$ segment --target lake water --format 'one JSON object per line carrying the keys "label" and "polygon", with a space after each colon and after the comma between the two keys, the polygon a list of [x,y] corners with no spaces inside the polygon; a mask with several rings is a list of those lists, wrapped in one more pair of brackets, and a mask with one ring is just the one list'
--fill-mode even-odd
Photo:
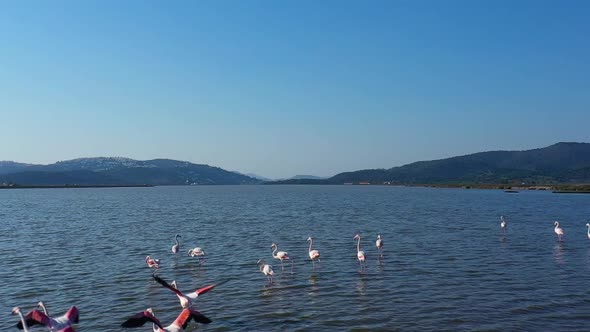
{"label": "lake water", "polygon": [[[494,190],[476,190],[356,186],[197,186],[140,188],[0,190],[0,281],[0,328],[11,331],[18,318],[9,313],[16,304],[26,311],[34,307],[39,300],[45,301],[49,311],[60,315],[71,305],[76,305],[81,312],[77,331],[121,331],[120,325],[127,317],[150,306],[166,326],[181,312],[176,296],[153,281],[144,261],[146,254],[162,259],[159,275],[168,281],[177,280],[180,289],[186,291],[220,281],[227,281],[198,299],[197,308],[214,321],[209,326],[191,325],[193,330],[216,331],[394,330],[505,331],[588,331],[590,327],[590,241],[587,237],[585,224],[590,221],[590,195],[526,192],[510,194]],[[294,258],[293,274],[288,264],[282,273],[280,263],[272,259],[270,245],[275,242]],[[352,238],[358,231],[367,257],[366,270],[362,272],[356,259],[356,243]],[[274,266],[275,282],[270,285],[255,263],[262,257]],[[315,237],[314,247],[321,251],[321,261],[313,270],[307,254],[309,236]],[[189,247],[203,247],[208,257],[202,265],[186,254]],[[561,245],[553,231],[553,220],[560,220],[567,235]],[[181,234],[181,253],[177,257],[170,252],[175,233]],[[377,232],[384,237],[384,257],[379,259],[375,245]],[[499,215],[506,215],[510,227],[505,236],[499,228]],[[151,325],[128,331],[151,331]]]}

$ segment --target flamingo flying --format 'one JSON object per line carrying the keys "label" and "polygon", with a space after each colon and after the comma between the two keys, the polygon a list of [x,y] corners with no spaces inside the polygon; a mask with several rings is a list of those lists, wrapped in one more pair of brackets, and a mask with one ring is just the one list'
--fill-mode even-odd
{"label": "flamingo flying", "polygon": [[268,280],[269,280],[269,284],[272,284],[272,277],[274,273],[274,272],[271,265],[265,263],[263,259],[261,259],[257,261],[257,265],[258,265],[260,271],[265,275],[266,275]]}
{"label": "flamingo flying", "polygon": [[590,240],[590,223],[587,223],[586,225],[588,228],[587,235]]}
{"label": "flamingo flying", "polygon": [[276,244],[272,242],[271,249],[273,249],[272,255],[274,259],[279,259],[281,263],[282,269],[283,270],[284,269],[283,262],[284,260],[288,260],[291,261],[291,265],[293,268],[293,263],[289,256],[287,252],[283,251],[278,251],[277,253],[278,248]]}
{"label": "flamingo flying", "polygon": [[362,268],[364,261],[365,263],[365,253],[360,248],[360,243],[361,239],[360,234],[356,234],[353,239],[354,240],[358,240],[357,247],[357,258]]}
{"label": "flamingo flying", "polygon": [[[64,332],[75,332],[71,325],[79,322],[79,313],[77,308],[73,306],[63,315],[56,318],[50,317],[43,302],[39,302],[38,305],[44,312],[35,309],[27,313],[16,326],[18,328],[27,331],[27,327],[37,325],[42,325],[46,327],[51,331]],[[12,312],[21,316],[23,316],[18,307],[14,308],[19,312]]]}
{"label": "flamingo flying", "polygon": [[505,216],[500,216],[501,224],[500,222],[501,229],[504,231],[502,232],[506,232],[507,226],[507,222],[504,217]]}
{"label": "flamingo flying", "polygon": [[159,277],[154,275],[153,277],[156,282],[169,289],[175,293],[179,299],[182,309],[188,308],[192,308],[194,302],[197,298],[200,295],[209,291],[219,284],[213,284],[196,290],[196,291],[189,293],[183,293],[178,289],[175,280],[170,285],[166,281]]}
{"label": "flamingo flying", "polygon": [[179,244],[178,238],[182,236],[178,235],[180,234],[176,234],[175,237],[175,243],[176,241],[175,245],[173,245],[171,249],[174,254],[178,253],[179,249],[180,242]]}
{"label": "flamingo flying", "polygon": [[158,259],[150,258],[152,257],[148,255],[145,260],[148,267],[153,268],[159,268],[160,260]]}
{"label": "flamingo flying", "polygon": [[312,246],[313,240],[311,237],[308,237],[307,241],[309,242],[309,247],[308,252],[309,256],[312,261],[313,268],[314,266],[315,268],[315,260],[321,261],[320,260],[320,254],[319,250],[312,250]]}
{"label": "flamingo flying", "polygon": [[381,257],[382,255],[382,253],[383,241],[380,234],[377,235],[376,246],[380,254]]}
{"label": "flamingo flying", "polygon": [[559,226],[559,222],[557,221],[555,221],[554,224],[555,226],[554,231],[557,235],[558,237],[558,241],[562,242],[562,237],[564,234],[564,229]]}
{"label": "flamingo flying", "polygon": [[121,327],[128,328],[140,327],[148,322],[152,322],[152,328],[154,332],[180,332],[186,329],[191,319],[192,319],[199,323],[205,324],[209,324],[211,320],[196,310],[185,308],[173,322],[168,326],[164,328],[160,321],[155,316],[152,309],[149,308],[144,311],[137,314],[129,318],[121,324]]}

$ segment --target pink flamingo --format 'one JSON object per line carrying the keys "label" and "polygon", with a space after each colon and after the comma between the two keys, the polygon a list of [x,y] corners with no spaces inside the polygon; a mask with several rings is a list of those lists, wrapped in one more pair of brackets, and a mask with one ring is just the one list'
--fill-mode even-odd
{"label": "pink flamingo", "polygon": [[590,223],[588,223],[587,222],[586,227],[588,227],[587,236],[590,240]]}
{"label": "pink flamingo", "polygon": [[361,239],[360,234],[356,234],[353,239],[354,240],[358,240],[357,247],[357,258],[361,267],[362,268],[365,261],[365,253],[360,248],[360,243]]}
{"label": "pink flamingo", "polygon": [[[56,318],[50,317],[43,302],[39,302],[38,305],[44,312],[35,309],[27,313],[16,326],[20,329],[24,329],[26,331],[28,326],[41,325],[45,326],[51,331],[65,332],[68,331],[74,331],[71,325],[79,322],[79,313],[77,308],[73,306],[63,315]],[[21,316],[23,315],[18,307],[16,306],[17,312],[12,312]]]}
{"label": "pink flamingo", "polygon": [[148,255],[145,260],[148,267],[153,268],[159,268],[159,266],[160,260],[158,259],[150,258],[152,257]]}
{"label": "pink flamingo", "polygon": [[180,244],[178,240],[179,237],[182,237],[178,234],[176,234],[175,237],[175,243],[172,247],[171,249],[174,254],[175,252],[175,254],[179,252],[179,248]]}
{"label": "pink flamingo", "polygon": [[500,216],[501,223],[500,224],[501,228],[503,232],[506,232],[507,228],[507,222],[504,217],[505,216]]}
{"label": "pink flamingo", "polygon": [[320,254],[319,250],[312,250],[312,245],[313,241],[312,237],[308,237],[307,241],[309,242],[309,247],[308,252],[309,256],[312,261],[312,265],[315,269],[315,260],[318,260],[319,263],[320,259]]}
{"label": "pink flamingo", "polygon": [[150,307],[144,311],[134,315],[121,324],[121,327],[128,328],[140,327],[149,322],[152,322],[152,328],[154,332],[180,332],[186,329],[191,319],[202,324],[209,324],[211,320],[196,310],[185,308],[173,322],[168,326],[164,328],[160,321],[155,316],[152,309]]}
{"label": "pink flamingo", "polygon": [[561,228],[559,223],[560,222],[556,221],[554,223],[555,226],[554,231],[557,235],[558,237],[558,241],[562,242],[562,238],[564,234],[564,232],[563,228]]}
{"label": "pink flamingo", "polygon": [[380,257],[384,256],[382,254],[383,241],[380,234],[377,235],[376,246],[380,254]]}
{"label": "pink flamingo", "polygon": [[265,263],[263,259],[261,259],[257,261],[257,265],[258,265],[260,271],[265,275],[266,275],[270,285],[271,283],[272,285],[272,277],[274,273],[274,272],[271,265]]}
{"label": "pink flamingo", "polygon": [[293,263],[289,256],[287,252],[283,251],[278,251],[277,253],[278,248],[276,244],[272,242],[271,249],[273,249],[272,255],[274,259],[279,259],[281,263],[282,269],[283,271],[284,269],[283,261],[286,260],[291,261],[291,265],[293,269]]}
{"label": "pink flamingo", "polygon": [[207,292],[216,287],[216,284],[213,284],[196,290],[196,291],[189,293],[182,293],[179,289],[178,291],[176,283],[174,280],[170,285],[166,281],[159,277],[154,275],[153,277],[155,281],[174,292],[177,296],[180,302],[182,308],[192,308],[193,304],[193,301],[195,301],[199,295],[203,294]]}

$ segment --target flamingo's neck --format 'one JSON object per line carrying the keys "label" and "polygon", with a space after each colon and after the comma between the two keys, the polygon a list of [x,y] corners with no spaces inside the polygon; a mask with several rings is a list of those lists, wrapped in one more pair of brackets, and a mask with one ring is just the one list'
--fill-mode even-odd
{"label": "flamingo's neck", "polygon": [[275,246],[273,251],[272,254],[274,258],[277,258],[276,254],[275,254],[278,249],[278,248],[279,247]]}
{"label": "flamingo's neck", "polygon": [[22,323],[23,327],[23,331],[25,332],[29,332],[27,324],[24,318],[22,313],[19,310],[18,313],[17,313]]}
{"label": "flamingo's neck", "polygon": [[307,251],[311,252],[312,250],[312,245],[313,239],[310,239],[309,250]]}
{"label": "flamingo's neck", "polygon": [[358,252],[362,251],[360,249],[360,243],[361,239],[359,235],[357,245],[357,252]]}
{"label": "flamingo's neck", "polygon": [[49,317],[49,315],[45,306],[42,302],[39,305],[42,309],[45,315]]}

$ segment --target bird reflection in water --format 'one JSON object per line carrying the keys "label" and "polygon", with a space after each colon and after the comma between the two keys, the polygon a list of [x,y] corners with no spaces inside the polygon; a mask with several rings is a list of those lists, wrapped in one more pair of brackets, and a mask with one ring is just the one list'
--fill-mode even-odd
{"label": "bird reflection in water", "polygon": [[561,265],[565,264],[566,261],[564,255],[564,245],[562,242],[558,242],[554,247],[554,258],[555,262],[559,265]]}

